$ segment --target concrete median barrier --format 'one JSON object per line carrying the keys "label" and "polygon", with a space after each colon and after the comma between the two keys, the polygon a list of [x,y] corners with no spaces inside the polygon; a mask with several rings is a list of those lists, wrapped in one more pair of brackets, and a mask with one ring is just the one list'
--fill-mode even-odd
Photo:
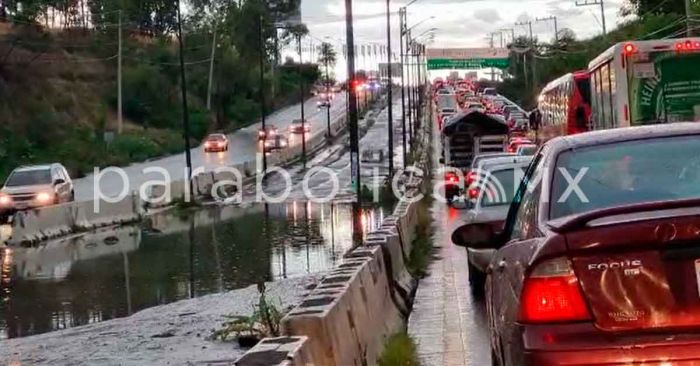
{"label": "concrete median barrier", "polygon": [[33,244],[40,241],[66,235],[72,232],[77,213],[72,203],[50,206],[18,212],[13,216],[12,223],[12,233],[10,237],[7,241],[8,245],[13,246]]}
{"label": "concrete median barrier", "polygon": [[13,216],[11,234],[7,242],[9,246],[29,245],[74,233],[83,232],[97,228],[134,222],[141,220],[142,210],[141,203],[138,195],[133,194],[118,202],[112,203],[100,201],[97,210],[93,201],[74,202],[59,205],[49,206],[18,212]]}
{"label": "concrete median barrier", "polygon": [[234,366],[309,366],[314,365],[309,354],[308,341],[308,337],[278,337],[276,338],[268,338],[262,341],[243,356],[234,362]]}
{"label": "concrete median barrier", "polygon": [[402,328],[403,320],[391,299],[391,291],[385,270],[382,250],[378,246],[354,251],[348,254],[345,262],[324,279],[299,306],[294,309],[283,319],[282,324],[285,333],[291,335],[306,335],[309,339],[310,352],[315,365],[352,365],[373,364],[380,354],[387,338]]}
{"label": "concrete median barrier", "polygon": [[88,230],[101,227],[135,222],[141,219],[143,212],[142,203],[138,194],[133,194],[118,202],[110,202],[100,201],[97,206],[91,201],[75,203],[78,213],[75,224],[77,230]]}

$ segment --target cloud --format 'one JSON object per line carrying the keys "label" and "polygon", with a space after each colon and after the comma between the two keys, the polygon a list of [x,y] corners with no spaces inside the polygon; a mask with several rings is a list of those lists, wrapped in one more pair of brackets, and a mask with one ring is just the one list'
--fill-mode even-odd
{"label": "cloud", "polygon": [[477,9],[473,14],[475,19],[481,20],[485,22],[490,23],[501,21],[502,19],[498,11],[494,9]]}

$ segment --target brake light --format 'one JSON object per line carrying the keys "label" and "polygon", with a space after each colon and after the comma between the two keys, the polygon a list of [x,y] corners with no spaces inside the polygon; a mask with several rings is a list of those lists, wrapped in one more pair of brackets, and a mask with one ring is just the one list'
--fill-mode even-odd
{"label": "brake light", "polygon": [[636,52],[636,47],[634,44],[630,43],[629,43],[624,46],[624,53],[627,55],[634,54],[632,53]]}
{"label": "brake light", "polygon": [[582,294],[579,283],[567,258],[561,257],[540,263],[525,281],[522,292],[520,310],[520,321],[524,323],[550,323],[591,320],[590,314]]}
{"label": "brake light", "polygon": [[472,171],[471,171],[467,174],[466,179],[466,185],[470,185],[476,180],[477,176],[478,176],[476,172]]}
{"label": "brake light", "polygon": [[468,191],[468,197],[470,200],[474,200],[478,198],[480,192],[479,189],[475,188],[470,188]]}
{"label": "brake light", "polygon": [[458,183],[459,181],[459,179],[456,173],[452,172],[449,172],[445,174],[445,178],[448,183]]}

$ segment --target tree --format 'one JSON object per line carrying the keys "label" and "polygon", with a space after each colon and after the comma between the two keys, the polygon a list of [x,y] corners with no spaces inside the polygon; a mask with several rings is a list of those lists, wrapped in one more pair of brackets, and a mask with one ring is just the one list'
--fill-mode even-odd
{"label": "tree", "polygon": [[331,74],[329,70],[336,65],[337,61],[337,54],[335,50],[331,44],[327,42],[323,42],[320,47],[320,54],[318,60],[319,64],[324,65],[325,71],[325,78],[324,82],[327,84],[331,84]]}
{"label": "tree", "polygon": [[[627,3],[622,7],[621,11],[622,15],[633,15],[642,16],[654,14],[654,15],[667,14],[685,14],[685,4],[683,0],[676,0],[672,1],[664,0],[627,0]],[[690,1],[697,4],[698,0]]]}

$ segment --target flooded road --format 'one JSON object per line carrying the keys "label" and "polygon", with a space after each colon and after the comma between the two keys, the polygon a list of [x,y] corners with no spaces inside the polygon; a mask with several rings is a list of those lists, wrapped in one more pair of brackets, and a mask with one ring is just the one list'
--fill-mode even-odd
{"label": "flooded road", "polygon": [[[306,202],[291,202],[283,204],[253,205],[246,207],[214,207],[193,212],[172,211],[154,216],[142,227],[125,227],[49,242],[35,248],[16,248],[0,250],[0,339],[28,336],[126,316],[143,309],[184,299],[246,287],[252,284],[325,271],[335,266],[352,244],[351,205],[313,204]],[[382,209],[371,209],[364,212],[365,233],[379,225],[385,214]]]}

